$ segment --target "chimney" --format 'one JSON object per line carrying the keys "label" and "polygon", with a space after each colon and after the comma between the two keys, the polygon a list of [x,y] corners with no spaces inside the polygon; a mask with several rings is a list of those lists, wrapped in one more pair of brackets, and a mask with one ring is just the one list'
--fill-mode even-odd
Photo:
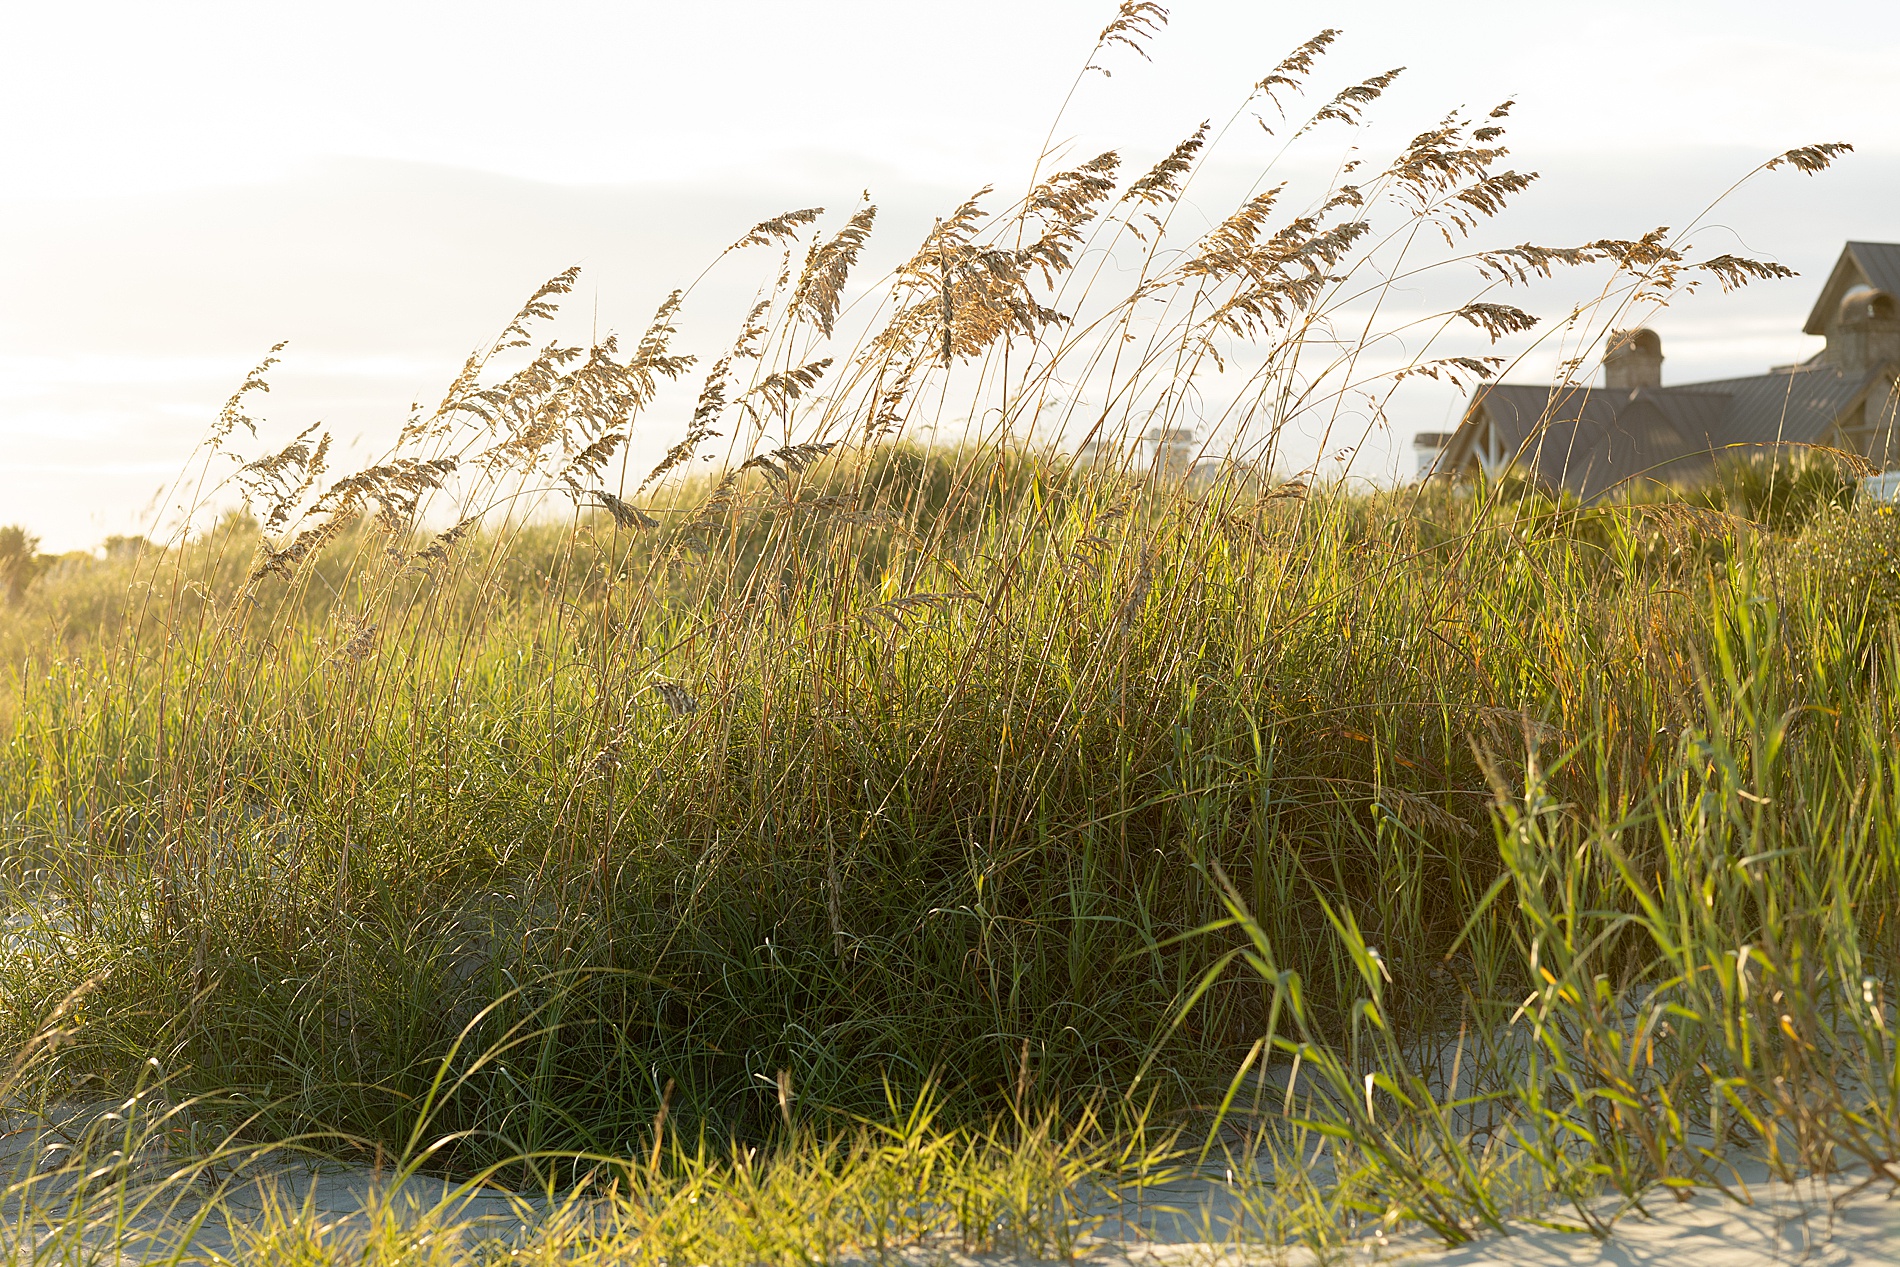
{"label": "chimney", "polygon": [[1850,373],[1865,373],[1900,359],[1900,318],[1893,296],[1865,284],[1850,288],[1842,298],[1835,323],[1828,331],[1827,358]]}
{"label": "chimney", "polygon": [[1641,328],[1628,331],[1613,331],[1610,336],[1609,347],[1603,362],[1606,386],[1613,390],[1632,390],[1660,387],[1663,358],[1659,337],[1651,329]]}

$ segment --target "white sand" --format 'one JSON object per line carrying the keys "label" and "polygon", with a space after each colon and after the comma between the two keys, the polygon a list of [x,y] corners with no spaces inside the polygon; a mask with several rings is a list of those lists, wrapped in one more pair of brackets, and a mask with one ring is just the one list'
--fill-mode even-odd
{"label": "white sand", "polygon": [[[1715,1192],[1700,1193],[1683,1203],[1664,1193],[1645,1205],[1651,1217],[1632,1211],[1618,1221],[1608,1239],[1523,1225],[1508,1236],[1490,1236],[1452,1250],[1417,1235],[1386,1243],[1372,1242],[1332,1260],[1341,1265],[1403,1263],[1410,1267],[1767,1267],[1801,1263],[1822,1267],[1870,1267],[1900,1264],[1900,1197],[1885,1183],[1863,1184],[1864,1174],[1794,1185],[1762,1184],[1749,1189],[1746,1206]],[[1097,1239],[1084,1256],[1098,1267],[1225,1267],[1275,1263],[1298,1267],[1316,1262],[1312,1254],[1188,1241],[1124,1244]],[[271,1176],[280,1200],[299,1207],[308,1196],[326,1221],[347,1225],[361,1216],[375,1186],[375,1176],[355,1170],[316,1175],[295,1167]],[[486,1195],[460,1202],[458,1219],[478,1224],[491,1236],[517,1230],[534,1207]],[[403,1202],[426,1208],[449,1197],[450,1189],[439,1181],[419,1178],[407,1186]],[[221,1219],[212,1221],[194,1242],[199,1253],[231,1254],[233,1238]],[[925,1250],[903,1256],[920,1267],[948,1267],[969,1262],[957,1255]],[[238,1223],[256,1200],[241,1194],[226,1202],[227,1217]],[[1001,1256],[982,1259],[979,1267],[1017,1267],[1016,1260]]]}
{"label": "white sand", "polygon": [[1854,1192],[1855,1181],[1758,1187],[1746,1208],[1718,1194],[1702,1194],[1681,1205],[1666,1195],[1647,1206],[1655,1218],[1632,1214],[1617,1223],[1610,1239],[1530,1229],[1518,1235],[1484,1241],[1455,1250],[1426,1253],[1406,1260],[1421,1267],[1475,1267],[1494,1264],[1515,1267],[1580,1267],[1585,1264],[1624,1267],[1766,1267],[1770,1264],[1806,1263],[1851,1267],[1900,1263],[1900,1200],[1884,1182]]}
{"label": "white sand", "polygon": [[[1767,1267],[1801,1263],[1824,1267],[1900,1266],[1900,1193],[1884,1181],[1868,1182],[1865,1170],[1793,1185],[1758,1182],[1745,1190],[1746,1205],[1715,1191],[1698,1192],[1685,1203],[1662,1191],[1620,1219],[1607,1239],[1520,1224],[1507,1236],[1489,1235],[1454,1250],[1415,1234],[1397,1242],[1371,1243],[1332,1260],[1341,1264],[1402,1263],[1409,1267]],[[1290,1267],[1316,1262],[1313,1255],[1182,1242],[1129,1249],[1117,1247],[1095,1256],[1103,1263],[1190,1265],[1286,1262]],[[1552,1213],[1551,1222],[1567,1222],[1560,1211]]]}
{"label": "white sand", "polygon": [[[1771,1183],[1757,1167],[1739,1202],[1714,1191],[1699,1192],[1683,1203],[1660,1191],[1617,1221],[1608,1239],[1523,1225],[1452,1250],[1420,1234],[1385,1242],[1369,1241],[1330,1258],[1341,1267],[1402,1262],[1411,1267],[1753,1267],[1801,1263],[1827,1267],[1900,1266],[1900,1192],[1860,1170],[1793,1185]],[[1307,1251],[1214,1243],[1199,1238],[1233,1218],[1233,1206],[1219,1184],[1183,1185],[1145,1199],[1173,1209],[1172,1214],[1150,1207],[1139,1221],[1146,1231],[1094,1238],[1085,1251],[1086,1260],[1101,1267],[1187,1267],[1275,1263],[1298,1267],[1317,1262]],[[366,1170],[286,1164],[232,1184],[196,1236],[183,1261],[228,1261],[244,1237],[232,1234],[274,1203],[280,1211],[310,1208],[347,1243],[389,1178]],[[519,1236],[535,1221],[546,1202],[514,1200],[492,1192],[465,1193],[438,1179],[417,1177],[405,1184],[394,1205],[416,1211],[446,1208],[447,1223],[468,1223],[477,1236]],[[131,1264],[166,1259],[175,1235],[161,1230],[191,1216],[200,1199],[178,1192],[184,1199],[168,1211],[150,1209],[121,1225],[129,1240],[98,1224],[81,1235],[84,1257],[117,1241],[124,1254],[95,1260]],[[0,1258],[61,1261],[80,1246],[0,1244]],[[0,1153],[18,1162],[46,1128],[21,1130],[0,1141]],[[928,1249],[904,1253],[905,1260],[921,1267],[969,1262],[958,1255]],[[17,1207],[0,1220],[0,1243],[17,1236]],[[979,1260],[988,1267],[1016,1266],[1006,1255]]]}

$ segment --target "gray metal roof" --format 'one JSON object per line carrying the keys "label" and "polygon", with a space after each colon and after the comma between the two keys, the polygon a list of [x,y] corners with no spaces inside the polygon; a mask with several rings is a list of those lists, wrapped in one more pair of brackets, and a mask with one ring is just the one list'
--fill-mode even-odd
{"label": "gray metal roof", "polygon": [[1593,500],[1618,488],[1650,482],[1687,482],[1704,475],[1712,464],[1712,445],[1698,429],[1719,416],[1723,396],[1676,397],[1664,392],[1647,390],[1637,392],[1609,425],[1584,438],[1562,482],[1585,500]]}
{"label": "gray metal roof", "polygon": [[1721,446],[1721,423],[1730,398],[1727,393],[1676,389],[1615,390],[1586,388],[1557,389],[1500,384],[1484,388],[1466,415],[1467,421],[1453,441],[1450,464],[1461,464],[1469,458],[1479,415],[1488,415],[1505,450],[1544,483],[1565,487],[1588,499],[1629,478],[1688,481],[1708,468],[1710,451]]}
{"label": "gray metal roof", "polygon": [[1662,389],[1666,392],[1722,393],[1729,401],[1718,435],[1721,444],[1819,443],[1842,413],[1880,375],[1876,372],[1850,374],[1831,364],[1817,361],[1776,373]]}
{"label": "gray metal roof", "polygon": [[1764,375],[1635,391],[1584,387],[1558,388],[1495,384],[1476,395],[1448,449],[1448,468],[1470,462],[1479,418],[1488,417],[1502,446],[1530,474],[1549,485],[1567,488],[1588,501],[1623,483],[1645,480],[1691,481],[1706,473],[1718,451],[1736,445],[1819,442],[1881,373],[1849,374],[1830,364],[1818,361]]}
{"label": "gray metal roof", "polygon": [[1497,384],[1484,387],[1474,398],[1452,442],[1445,463],[1448,470],[1466,464],[1476,437],[1478,418],[1488,416],[1504,450],[1546,482],[1561,485],[1578,447],[1579,421],[1587,433],[1612,423],[1618,403],[1629,395],[1585,388],[1560,388]]}
{"label": "gray metal roof", "polygon": [[[1733,427],[1730,417],[1734,400],[1733,394],[1704,384],[1688,384],[1675,387],[1643,390],[1637,393],[1637,402],[1652,404],[1686,442],[1694,442],[1699,449],[1706,450],[1728,441],[1726,437]],[[1626,410],[1619,420],[1628,420]]]}

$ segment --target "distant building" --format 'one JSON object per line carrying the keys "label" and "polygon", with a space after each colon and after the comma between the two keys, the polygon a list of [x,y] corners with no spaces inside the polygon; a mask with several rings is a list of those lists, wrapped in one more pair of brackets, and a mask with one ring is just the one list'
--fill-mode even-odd
{"label": "distant building", "polygon": [[1104,467],[1131,473],[1147,472],[1160,481],[1185,483],[1196,488],[1212,483],[1224,473],[1243,469],[1226,458],[1204,454],[1204,446],[1193,429],[1159,426],[1148,430],[1129,446],[1115,440],[1091,439],[1077,447],[1075,458],[1077,465]]}
{"label": "distant building", "polygon": [[1185,428],[1156,427],[1149,430],[1142,438],[1142,443],[1149,455],[1149,466],[1156,478],[1164,480],[1185,479],[1193,472],[1199,452],[1195,431]]}
{"label": "distant building", "polygon": [[1881,468],[1900,465],[1900,444],[1895,435],[1896,377],[1900,375],[1900,244],[1849,242],[1804,325],[1804,333],[1825,336],[1828,345],[1809,361],[1750,377],[1664,387],[1661,339],[1650,329],[1615,332],[1603,363],[1605,383],[1601,388],[1494,385],[1479,390],[1439,460],[1443,471],[1517,474],[1592,500],[1624,486],[1649,481],[1689,484],[1706,477],[1718,455],[1732,446],[1819,444],[1859,453]]}

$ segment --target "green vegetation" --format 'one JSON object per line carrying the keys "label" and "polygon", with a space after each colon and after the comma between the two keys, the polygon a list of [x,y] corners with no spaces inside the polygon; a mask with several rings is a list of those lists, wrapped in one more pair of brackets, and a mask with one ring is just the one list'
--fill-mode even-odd
{"label": "green vegetation", "polygon": [[[345,1157],[599,1197],[535,1252],[647,1261],[810,1261],[930,1235],[1065,1256],[1094,1217],[1075,1193],[1227,1155],[1254,1235],[1330,1244],[1368,1227],[1423,1227],[1454,1243],[1531,1210],[1600,1230],[1652,1187],[1729,1182],[1737,1148],[1793,1170],[1900,1157],[1900,1077],[1885,994],[1896,957],[1895,523],[1812,460],[1646,503],[1584,507],[1507,485],[1362,492],[1268,474],[1282,433],[1416,374],[1480,380],[1495,364],[1454,355],[1363,374],[1326,333],[1434,226],[1456,243],[1528,180],[1500,168],[1499,115],[1421,136],[1379,173],[1285,216],[1262,194],[1186,246],[1163,223],[1202,154],[1205,130],[1125,187],[1112,154],[1046,178],[981,233],[975,200],[938,223],[857,334],[842,298],[873,209],[810,244],[703,376],[686,436],[643,484],[616,472],[626,439],[693,362],[672,348],[678,295],[631,352],[543,338],[572,273],[551,281],[382,461],[337,479],[314,427],[261,459],[231,459],[269,360],[228,405],[192,474],[215,525],[35,570],[0,614],[0,812],[9,916],[0,1011],[19,1096],[124,1098],[207,1175],[280,1139]],[[1493,279],[1594,265],[1617,297],[1668,295],[1697,269],[1674,238],[1451,255]],[[1265,437],[1254,460],[1192,482],[1061,457],[1049,443],[1195,425]],[[1486,300],[1438,315],[1493,334],[1529,329],[1526,313]],[[793,243],[815,212],[761,223],[734,250]],[[1110,302],[1082,272],[1132,258],[1141,280]],[[1286,92],[1327,45],[1321,36],[1256,90]],[[904,438],[968,412],[982,421],[934,448]],[[460,1252],[391,1230],[390,1261]],[[681,473],[716,435],[734,445],[714,476]],[[1724,256],[1710,268],[1728,283],[1758,267]],[[318,1235],[289,1211],[272,1236]]]}

